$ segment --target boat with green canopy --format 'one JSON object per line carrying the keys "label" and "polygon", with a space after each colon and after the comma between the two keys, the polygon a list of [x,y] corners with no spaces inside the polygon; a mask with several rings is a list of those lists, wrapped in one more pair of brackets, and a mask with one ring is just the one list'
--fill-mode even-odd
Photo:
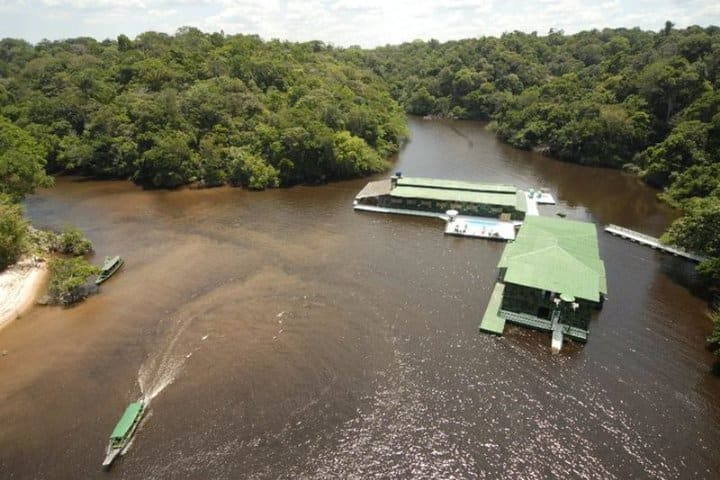
{"label": "boat with green canopy", "polygon": [[106,257],[104,263],[98,276],[95,282],[97,286],[105,281],[116,272],[124,263],[123,259],[119,256],[115,256],[113,257]]}
{"label": "boat with green canopy", "polygon": [[129,404],[125,411],[113,430],[110,436],[110,440],[106,451],[106,455],[102,465],[105,468],[109,468],[118,455],[121,455],[133,436],[141,420],[145,410],[145,402],[142,400]]}

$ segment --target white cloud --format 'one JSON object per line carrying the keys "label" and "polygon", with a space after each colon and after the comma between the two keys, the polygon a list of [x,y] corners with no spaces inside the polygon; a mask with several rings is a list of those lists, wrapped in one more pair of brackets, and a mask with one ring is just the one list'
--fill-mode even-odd
{"label": "white cloud", "polygon": [[615,0],[443,0],[153,0],[0,0],[0,29],[4,36],[20,37],[35,41],[45,38],[64,38],[78,36],[113,37],[123,32],[132,37],[147,30],[172,32],[181,26],[190,25],[209,31],[223,30],[227,33],[254,33],[266,38],[277,38],[301,41],[315,39],[338,45],[359,44],[365,46],[433,38],[444,40],[476,36],[498,35],[507,31],[519,30],[544,34],[551,28],[562,29],[567,33],[593,28],[638,26],[644,29],[659,30],[668,18],[679,26],[720,24],[720,3],[716,0],[637,0],[630,2]]}
{"label": "white cloud", "polygon": [[126,8],[130,7],[141,8],[145,8],[145,3],[141,0],[41,0],[41,5],[48,7],[57,7],[81,10],[91,9],[96,10],[101,9]]}

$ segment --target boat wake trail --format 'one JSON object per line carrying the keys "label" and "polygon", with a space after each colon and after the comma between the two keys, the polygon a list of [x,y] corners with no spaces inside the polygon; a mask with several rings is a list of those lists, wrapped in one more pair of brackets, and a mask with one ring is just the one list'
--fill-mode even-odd
{"label": "boat wake trail", "polygon": [[141,366],[138,373],[138,381],[146,407],[150,404],[150,402],[168,386],[173,383],[182,369],[185,362],[189,357],[175,350],[179,340],[194,318],[190,318],[178,322],[179,326],[174,333],[165,344],[163,348],[150,355]]}

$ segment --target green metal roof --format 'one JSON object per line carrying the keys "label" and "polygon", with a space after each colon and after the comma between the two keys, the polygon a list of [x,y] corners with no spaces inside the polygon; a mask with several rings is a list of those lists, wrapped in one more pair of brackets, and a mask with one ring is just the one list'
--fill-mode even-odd
{"label": "green metal roof", "polygon": [[407,198],[414,198],[440,201],[461,202],[495,205],[508,206],[516,208],[517,202],[516,193],[501,193],[479,192],[460,190],[449,190],[437,188],[431,188],[402,186],[398,185],[390,193],[392,197]]}
{"label": "green metal roof", "polygon": [[500,193],[513,193],[517,192],[517,188],[511,185],[499,184],[487,184],[472,182],[451,180],[416,177],[400,177],[397,181],[397,185],[404,186],[435,188],[453,190],[463,190],[479,192]]}
{"label": "green metal roof", "polygon": [[497,267],[508,268],[504,278],[506,282],[559,293],[597,302],[602,294],[607,293],[605,268],[599,254],[596,228],[594,224],[546,217],[526,217],[515,241],[507,245]]}
{"label": "green metal roof", "polygon": [[115,427],[111,435],[111,439],[120,439],[124,437],[132,426],[136,418],[144,406],[141,402],[134,402],[129,404],[122,416]]}

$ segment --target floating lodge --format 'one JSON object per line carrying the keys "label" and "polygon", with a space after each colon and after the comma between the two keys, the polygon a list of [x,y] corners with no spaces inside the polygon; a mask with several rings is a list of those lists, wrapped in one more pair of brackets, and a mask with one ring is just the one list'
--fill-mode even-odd
{"label": "floating lodge", "polygon": [[[421,213],[425,212],[437,216],[449,210],[455,210],[462,215],[520,221],[524,219],[528,210],[528,201],[525,193],[510,185],[486,184],[471,182],[412,177],[404,177],[399,173],[389,179],[371,182],[355,196],[355,209],[366,210],[363,207],[377,207],[390,210],[390,214],[394,210],[408,210]],[[367,210],[376,211],[371,208]]]}
{"label": "floating lodge", "polygon": [[521,224],[525,217],[538,215],[538,204],[555,204],[551,193],[539,190],[522,191],[511,185],[477,183],[473,182],[413,177],[404,177],[399,172],[388,179],[370,182],[355,196],[354,205],[355,210],[433,217],[447,221],[445,234],[503,240],[514,240],[517,226]]}
{"label": "floating lodge", "polygon": [[604,264],[599,255],[596,226],[589,223],[545,217],[527,217],[515,241],[507,245],[498,264],[499,275],[488,306],[480,325],[480,331],[502,335],[506,321],[536,329],[553,332],[553,350],[559,350],[564,335],[583,342],[587,340],[592,310],[601,309],[607,292],[607,286]]}
{"label": "floating lodge", "polygon": [[607,290],[605,268],[599,254],[596,226],[589,223],[539,216],[537,204],[555,204],[551,195],[544,190],[523,192],[512,186],[403,176],[399,172],[389,179],[371,182],[355,197],[354,208],[358,210],[426,216],[441,218],[447,222],[445,232],[449,234],[509,240],[498,265],[499,275],[480,325],[480,331],[502,335],[506,321],[551,333],[553,350],[560,350],[564,335],[583,342],[587,340],[592,310],[601,309]]}

